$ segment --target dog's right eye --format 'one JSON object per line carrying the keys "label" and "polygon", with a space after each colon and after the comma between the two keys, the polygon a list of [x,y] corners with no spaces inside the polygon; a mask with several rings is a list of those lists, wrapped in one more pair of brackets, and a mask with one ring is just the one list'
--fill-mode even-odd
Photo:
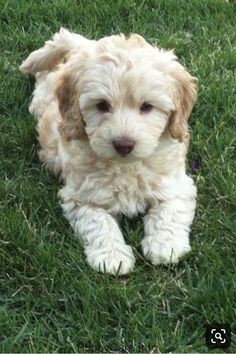
{"label": "dog's right eye", "polygon": [[105,113],[110,112],[111,107],[109,103],[105,100],[100,101],[99,104],[98,102],[96,106],[98,110],[102,113]]}
{"label": "dog's right eye", "polygon": [[140,112],[143,113],[148,113],[152,111],[153,107],[150,103],[146,102],[145,102],[141,105],[140,110]]}

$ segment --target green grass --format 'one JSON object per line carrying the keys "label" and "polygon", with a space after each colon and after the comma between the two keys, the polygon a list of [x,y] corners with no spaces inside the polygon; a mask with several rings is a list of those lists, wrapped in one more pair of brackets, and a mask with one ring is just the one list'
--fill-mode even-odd
{"label": "green grass", "polygon": [[[235,331],[236,308],[236,248],[235,244],[236,228],[236,132],[236,40],[235,21],[236,1],[212,0],[148,0],[144,1],[132,0],[58,0],[52,1],[0,0],[1,33],[0,108],[1,117],[0,152],[1,163],[0,180],[0,351],[5,352],[157,352],[208,352],[204,339],[204,327],[207,322],[230,322]],[[190,72],[199,78],[199,99],[191,117],[190,126],[192,134],[189,156],[188,171],[193,177],[198,187],[198,200],[197,211],[191,235],[192,254],[178,265],[167,267],[162,266],[154,267],[144,260],[140,251],[142,232],[141,219],[123,221],[122,227],[126,238],[136,251],[137,263],[134,273],[122,278],[99,274],[91,270],[86,264],[82,249],[62,215],[57,198],[59,182],[42,168],[37,157],[38,144],[35,129],[35,120],[27,113],[34,80],[21,74],[18,70],[19,63],[31,52],[43,44],[61,25],[91,38],[96,38],[118,32],[137,32],[153,43],[165,48],[174,48],[182,63],[186,64]],[[197,159],[203,160],[199,173],[191,172],[191,163]],[[235,332],[229,351],[236,352]]]}

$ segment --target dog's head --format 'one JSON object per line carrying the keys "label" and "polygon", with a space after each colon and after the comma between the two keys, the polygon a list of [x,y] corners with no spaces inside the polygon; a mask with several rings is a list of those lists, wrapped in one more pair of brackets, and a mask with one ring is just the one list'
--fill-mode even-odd
{"label": "dog's head", "polygon": [[68,141],[76,139],[88,140],[92,149],[99,158],[106,159],[123,159],[127,161],[145,158],[153,154],[164,131],[168,131],[173,138],[183,142],[188,136],[188,119],[196,99],[196,91],[195,80],[178,61],[172,51],[163,51],[148,44],[141,36],[134,34],[127,40],[123,35],[106,37],[98,41],[87,42],[72,51],[67,62],[60,66],[61,76],[57,86],[56,93],[62,118],[60,129],[62,137]]}

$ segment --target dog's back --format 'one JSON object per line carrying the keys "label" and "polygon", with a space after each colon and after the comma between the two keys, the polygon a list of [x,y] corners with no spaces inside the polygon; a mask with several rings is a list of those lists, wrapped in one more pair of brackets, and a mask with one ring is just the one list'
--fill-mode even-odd
{"label": "dog's back", "polygon": [[73,50],[81,46],[85,47],[95,42],[87,39],[80,35],[69,32],[65,29],[61,28],[59,32],[54,35],[52,40],[46,42],[43,47],[31,53],[28,57],[22,64],[20,67],[21,72],[34,74],[36,79],[35,88],[32,101],[29,110],[38,120],[38,125],[39,141],[41,146],[41,150],[39,154],[41,161],[43,161],[47,168],[56,174],[61,173],[61,162],[58,151],[59,134],[58,129],[60,114],[58,107],[58,101],[55,96],[55,92],[58,79],[60,75],[60,68],[67,60]]}

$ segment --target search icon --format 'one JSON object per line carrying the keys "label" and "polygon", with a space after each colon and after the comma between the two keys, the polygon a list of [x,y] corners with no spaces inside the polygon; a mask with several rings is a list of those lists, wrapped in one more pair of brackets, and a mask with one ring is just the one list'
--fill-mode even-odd
{"label": "search icon", "polygon": [[212,349],[215,348],[226,348],[230,347],[231,343],[231,331],[230,324],[226,323],[222,324],[217,323],[213,323],[211,324],[207,324],[206,327],[205,338],[207,347]]}
{"label": "search icon", "polygon": [[218,333],[215,333],[215,339],[222,341],[223,340],[220,332],[216,332]]}

